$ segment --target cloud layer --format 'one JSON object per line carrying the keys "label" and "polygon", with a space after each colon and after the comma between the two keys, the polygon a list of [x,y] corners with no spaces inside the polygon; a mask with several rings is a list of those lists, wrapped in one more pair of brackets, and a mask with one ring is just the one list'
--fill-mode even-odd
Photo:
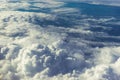
{"label": "cloud layer", "polygon": [[120,35],[116,33],[119,29],[119,19],[113,16],[99,17],[98,18],[88,15],[82,14],[81,9],[66,6],[68,3],[51,0],[42,0],[37,2],[29,2],[25,1],[21,2],[6,2],[0,3],[0,41],[0,79],[5,80],[62,80],[120,80],[120,69],[119,71],[120,63]]}

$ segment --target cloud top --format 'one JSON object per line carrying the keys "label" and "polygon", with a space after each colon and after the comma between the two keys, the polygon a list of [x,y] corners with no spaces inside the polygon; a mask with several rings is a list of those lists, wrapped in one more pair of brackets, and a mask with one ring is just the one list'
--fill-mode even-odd
{"label": "cloud top", "polygon": [[[64,6],[68,3],[51,0],[42,0],[38,2],[29,2],[25,1],[21,2],[2,2],[0,8],[0,79],[5,80],[62,80],[115,80],[119,80],[120,76],[120,69],[119,71],[120,63],[120,39],[119,34],[115,34],[119,28],[119,20],[113,16],[109,16],[97,18],[92,16],[81,14],[81,11],[77,8]],[[38,12],[34,10],[43,10]],[[116,27],[110,26],[111,24]],[[43,11],[47,9],[48,11]]]}

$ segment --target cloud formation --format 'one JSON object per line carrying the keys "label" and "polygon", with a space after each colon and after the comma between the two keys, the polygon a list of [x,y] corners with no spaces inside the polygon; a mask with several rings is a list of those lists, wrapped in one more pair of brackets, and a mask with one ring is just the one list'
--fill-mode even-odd
{"label": "cloud formation", "polygon": [[[119,20],[113,16],[96,18],[91,16],[81,14],[81,12],[76,8],[66,7],[64,2],[55,1],[51,0],[41,0],[41,2],[34,3],[28,2],[5,2],[1,3],[0,11],[1,9],[0,16],[0,79],[7,80],[49,80],[105,80],[119,80],[120,76],[120,69],[119,71],[120,63],[120,39],[119,35],[116,35],[116,29],[108,25],[110,24],[115,25],[118,30],[120,28],[115,24],[119,22]],[[32,10],[41,10],[46,8],[50,10],[49,12],[43,11],[38,12]]]}

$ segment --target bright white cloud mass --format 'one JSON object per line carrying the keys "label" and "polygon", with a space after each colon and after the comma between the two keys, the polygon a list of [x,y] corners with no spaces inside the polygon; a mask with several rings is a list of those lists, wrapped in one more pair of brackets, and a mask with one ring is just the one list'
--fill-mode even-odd
{"label": "bright white cloud mass", "polygon": [[117,0],[112,1],[108,0],[104,1],[92,0],[86,0],[82,1],[76,0],[78,2],[72,2],[65,0],[68,2],[53,0],[39,0],[31,1],[27,0],[23,1],[12,1],[4,1],[0,2],[0,80],[120,80],[120,34],[119,30],[120,22],[119,17],[120,17],[119,13],[120,7],[96,5],[92,4],[82,3],[80,2],[89,2],[93,1],[95,3],[105,4],[109,2],[115,5],[119,6],[119,1]]}

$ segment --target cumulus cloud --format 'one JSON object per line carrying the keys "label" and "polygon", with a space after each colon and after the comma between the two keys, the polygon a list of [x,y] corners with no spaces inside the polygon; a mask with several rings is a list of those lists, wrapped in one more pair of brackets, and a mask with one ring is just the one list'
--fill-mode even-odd
{"label": "cumulus cloud", "polygon": [[0,3],[1,7],[0,5],[0,11],[13,10],[15,10],[23,8],[27,8],[31,5],[30,4],[26,2],[22,3],[20,2],[16,2],[16,5],[15,3],[7,2],[2,2]]}
{"label": "cumulus cloud", "polygon": [[[92,79],[99,80],[118,80],[120,77],[120,69],[119,71],[120,63],[120,57],[119,36],[109,34],[109,30],[113,30],[114,28],[106,26],[106,24],[117,19],[113,17],[105,18],[95,18],[90,16],[79,14],[79,10],[74,8],[65,7],[64,4],[66,3],[52,0],[41,0],[39,4],[39,0],[38,3],[31,4],[30,2],[5,2],[1,3],[0,11],[1,9],[0,16],[0,79],[11,80],[48,80],[85,80],[94,80]],[[43,12],[28,12],[27,10],[29,10],[31,5],[38,8],[35,9],[43,9],[47,8],[51,9],[51,13]],[[19,9],[27,8],[25,12],[20,10]],[[73,25],[70,23],[74,23]],[[65,25],[63,26],[59,24]],[[66,24],[71,24],[69,25]],[[105,24],[101,25],[100,24]]]}

